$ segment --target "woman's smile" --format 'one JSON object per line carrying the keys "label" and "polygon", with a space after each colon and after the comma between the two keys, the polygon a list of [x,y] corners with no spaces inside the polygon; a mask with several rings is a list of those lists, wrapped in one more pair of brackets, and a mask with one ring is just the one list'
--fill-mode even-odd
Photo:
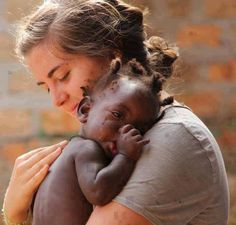
{"label": "woman's smile", "polygon": [[44,87],[49,93],[51,97],[53,104],[57,107],[62,109],[67,112],[73,116],[77,115],[76,114],[76,109],[79,103],[82,98],[83,94],[81,87],[85,87],[90,85],[99,78],[105,72],[103,68],[107,69],[107,65],[108,61],[101,58],[89,57],[82,55],[70,55],[60,52],[53,50],[49,46],[48,44],[44,42],[34,47],[25,58],[27,64],[29,69],[32,73],[35,78],[38,85]]}

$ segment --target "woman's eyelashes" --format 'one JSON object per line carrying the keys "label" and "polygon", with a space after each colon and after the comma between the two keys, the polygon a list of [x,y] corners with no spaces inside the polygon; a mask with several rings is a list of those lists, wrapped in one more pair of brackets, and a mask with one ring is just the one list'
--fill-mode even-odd
{"label": "woman's eyelashes", "polygon": [[62,78],[58,78],[58,80],[62,82],[67,80],[69,78],[70,72],[69,70]]}
{"label": "woman's eyelashes", "polygon": [[50,91],[49,87],[45,84],[41,85],[40,86],[49,93]]}

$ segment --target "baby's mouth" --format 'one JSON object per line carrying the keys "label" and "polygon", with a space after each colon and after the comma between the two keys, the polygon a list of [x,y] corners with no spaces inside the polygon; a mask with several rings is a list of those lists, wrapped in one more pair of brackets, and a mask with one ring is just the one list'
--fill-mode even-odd
{"label": "baby's mouth", "polygon": [[118,154],[117,146],[116,141],[111,142],[112,144],[111,145],[111,149],[110,147],[111,151],[113,157]]}
{"label": "baby's mouth", "polygon": [[118,154],[117,145],[116,146],[116,141],[114,141],[110,142],[105,143],[105,145],[103,145],[103,146],[106,152],[108,152],[108,153],[112,158],[116,155]]}

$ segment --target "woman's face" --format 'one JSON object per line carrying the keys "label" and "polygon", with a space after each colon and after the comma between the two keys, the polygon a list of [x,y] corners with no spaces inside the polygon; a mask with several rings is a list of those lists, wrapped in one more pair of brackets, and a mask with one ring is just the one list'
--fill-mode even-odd
{"label": "woman's face", "polygon": [[90,57],[83,55],[69,55],[59,52],[55,53],[55,49],[53,53],[49,47],[46,43],[42,43],[37,46],[33,48],[30,52],[25,58],[26,63],[29,69],[32,73],[36,80],[37,84],[45,88],[49,93],[55,106],[62,109],[67,112],[73,116],[76,116],[76,109],[82,97],[82,92],[81,87],[91,86],[100,76],[105,73],[108,68],[108,62],[103,59]]}

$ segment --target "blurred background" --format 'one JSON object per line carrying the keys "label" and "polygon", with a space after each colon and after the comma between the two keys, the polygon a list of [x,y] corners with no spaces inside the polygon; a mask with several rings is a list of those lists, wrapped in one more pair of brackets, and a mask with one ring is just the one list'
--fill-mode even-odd
{"label": "blurred background", "polygon": [[[143,9],[148,8],[150,13],[146,16],[147,31],[148,35],[158,35],[164,38],[180,47],[180,58],[176,64],[175,77],[168,86],[169,90],[175,94],[177,99],[191,107],[196,114],[205,122],[213,133],[221,147],[227,170],[229,180],[231,196],[231,209],[229,225],[236,225],[236,0],[133,0],[127,1]],[[0,205],[2,205],[5,190],[7,186],[14,162],[17,156],[32,149],[51,144],[59,141],[77,132],[78,124],[65,114],[53,108],[47,93],[37,87],[32,77],[18,61],[14,55],[14,32],[16,23],[23,15],[27,15],[41,1],[37,0],[22,1],[18,0],[0,0]]]}

